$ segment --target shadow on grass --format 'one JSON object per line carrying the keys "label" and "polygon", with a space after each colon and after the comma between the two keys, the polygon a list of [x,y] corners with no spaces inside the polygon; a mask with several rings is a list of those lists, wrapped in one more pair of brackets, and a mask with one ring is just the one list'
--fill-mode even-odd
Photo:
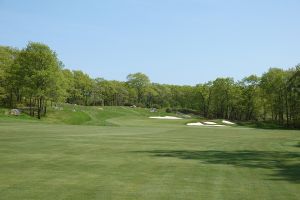
{"label": "shadow on grass", "polygon": [[290,181],[296,183],[300,183],[300,152],[290,152],[256,151],[194,151],[184,150],[180,151],[172,150],[154,150],[152,151],[139,151],[134,153],[147,153],[153,156],[158,157],[172,157],[182,159],[187,159],[198,160],[203,163],[214,164],[219,164],[232,165],[240,167],[255,168],[259,168],[270,169],[274,172],[272,180],[285,180]]}
{"label": "shadow on grass", "polygon": [[295,127],[288,127],[284,125],[277,124],[276,122],[268,121],[264,122],[260,121],[248,121],[244,122],[239,122],[235,123],[239,126],[242,126],[252,128],[263,129],[286,130],[299,130],[299,128]]}

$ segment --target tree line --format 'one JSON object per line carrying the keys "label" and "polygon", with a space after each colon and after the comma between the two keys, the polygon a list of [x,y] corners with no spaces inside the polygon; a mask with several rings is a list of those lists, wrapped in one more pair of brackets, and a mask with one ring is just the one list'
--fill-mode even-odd
{"label": "tree line", "polygon": [[79,70],[71,70],[64,68],[63,64],[57,57],[56,53],[43,43],[30,42],[23,50],[4,46],[0,46],[0,105],[5,107],[16,108],[22,107],[27,109],[29,114],[40,118],[47,113],[47,106],[54,103],[61,102],[90,106],[124,106],[135,105],[141,107],[148,107],[165,108],[169,111],[177,110],[196,113],[206,118],[219,118],[243,121],[269,121],[289,127],[300,127],[300,64],[285,71],[280,68],[271,68],[261,76],[251,75],[237,82],[232,78],[218,78],[212,81],[194,86],[184,86],[152,83],[147,75],[140,73],[129,74],[126,81],[106,80],[102,78],[92,78],[87,74]]}

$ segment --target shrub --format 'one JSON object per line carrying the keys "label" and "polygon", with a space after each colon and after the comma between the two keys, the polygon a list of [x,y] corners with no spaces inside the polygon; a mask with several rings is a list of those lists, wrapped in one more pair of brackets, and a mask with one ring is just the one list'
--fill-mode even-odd
{"label": "shrub", "polygon": [[124,103],[124,106],[133,106],[133,104],[131,103]]}
{"label": "shrub", "polygon": [[138,103],[134,105],[138,106],[136,107],[144,108],[145,107],[144,104],[140,103]]}
{"label": "shrub", "polygon": [[[167,108],[169,112],[179,113],[186,114],[201,115],[200,111],[190,109],[184,108]],[[166,111],[167,113],[167,110]]]}
{"label": "shrub", "polygon": [[153,108],[160,109],[161,107],[161,106],[157,104],[153,104],[152,107]]}
{"label": "shrub", "polygon": [[172,109],[170,108],[166,108],[166,112],[169,113],[173,112],[172,111]]}

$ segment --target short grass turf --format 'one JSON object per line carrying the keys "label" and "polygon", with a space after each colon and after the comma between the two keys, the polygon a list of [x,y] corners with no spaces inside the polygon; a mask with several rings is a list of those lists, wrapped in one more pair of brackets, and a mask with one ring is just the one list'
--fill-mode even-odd
{"label": "short grass turf", "polygon": [[[268,130],[234,127],[188,127],[184,125],[188,120],[166,120],[148,119],[149,113],[145,110],[125,110],[129,108],[112,108],[96,111],[79,111],[88,115],[78,120],[83,125],[68,125],[58,123],[60,119],[50,116],[40,122],[35,120],[8,120],[0,119],[0,199],[44,200],[63,199],[113,199],[140,199],[235,199],[300,199],[300,131],[284,130]],[[106,126],[88,126],[89,124]]]}

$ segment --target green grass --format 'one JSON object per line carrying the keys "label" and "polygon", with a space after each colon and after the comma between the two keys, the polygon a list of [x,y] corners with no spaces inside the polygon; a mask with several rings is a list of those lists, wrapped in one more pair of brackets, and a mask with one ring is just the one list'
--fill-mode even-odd
{"label": "green grass", "polygon": [[163,120],[149,119],[147,116],[166,115],[162,112],[153,114],[146,109],[132,109],[125,107],[104,107],[102,111],[97,107],[78,107],[74,113],[71,107],[66,106],[63,111],[50,110],[48,117],[40,121],[33,119],[28,119],[24,116],[19,117],[10,117],[0,116],[0,199],[44,200],[63,199],[110,199],[115,200],[122,199],[173,199],[272,199],[300,199],[300,131],[292,130],[267,130],[237,127],[188,127],[184,124],[195,119],[173,120]]}
{"label": "green grass", "polygon": [[119,122],[118,119],[122,119],[123,120],[128,121],[129,118],[129,122],[133,119],[139,119],[142,117],[146,117],[154,115],[154,116],[159,115],[166,115],[166,113],[162,111],[155,113],[150,113],[148,108],[141,108],[119,107],[112,106],[110,107],[102,107],[92,106],[88,107],[82,106],[76,106],[74,112],[74,107],[71,105],[64,105],[62,110],[49,109],[48,112],[47,117],[43,118],[43,122],[58,123],[62,124],[91,125],[97,125],[106,126],[104,125],[115,126],[124,125],[124,122]]}

